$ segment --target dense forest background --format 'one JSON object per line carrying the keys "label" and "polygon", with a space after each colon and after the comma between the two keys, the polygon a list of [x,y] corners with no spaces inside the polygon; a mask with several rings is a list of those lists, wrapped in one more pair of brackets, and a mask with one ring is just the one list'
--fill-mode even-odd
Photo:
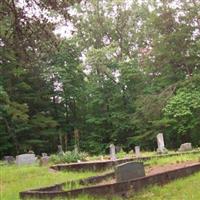
{"label": "dense forest background", "polygon": [[[46,152],[51,153],[57,151],[57,145],[61,143],[65,150],[72,150],[75,144],[82,150],[92,154],[105,153],[111,142],[122,147],[128,151],[136,145],[140,145],[142,149],[155,150],[155,135],[163,131],[167,148],[177,149],[182,142],[192,142],[193,146],[200,146],[200,1],[196,0],[96,0],[63,1],[57,0],[46,1],[30,0],[2,0],[0,6],[1,27],[0,32],[0,157],[7,154],[15,155],[31,149],[37,153]],[[61,37],[58,30],[64,26],[68,33]]]}

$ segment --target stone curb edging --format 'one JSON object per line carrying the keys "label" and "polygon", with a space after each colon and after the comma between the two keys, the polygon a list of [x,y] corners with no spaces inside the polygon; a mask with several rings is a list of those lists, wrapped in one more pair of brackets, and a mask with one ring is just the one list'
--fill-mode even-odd
{"label": "stone curb edging", "polygon": [[164,172],[139,178],[126,182],[122,182],[102,185],[87,187],[72,190],[66,191],[61,191],[63,190],[58,191],[54,190],[55,191],[44,191],[40,189],[38,190],[30,190],[28,191],[20,192],[20,198],[23,199],[33,198],[42,199],[48,198],[51,199],[61,197],[69,198],[72,197],[76,197],[83,194],[87,194],[96,196],[115,195],[125,195],[128,193],[126,192],[131,192],[138,191],[149,185],[157,184],[162,185],[167,183],[178,178],[182,178],[183,177],[188,176],[199,171],[200,171],[200,163],[196,164],[194,164],[186,167],[182,167],[177,169]]}
{"label": "stone curb edging", "polygon": [[126,162],[135,161],[144,161],[149,160],[155,158],[169,157],[173,156],[189,154],[195,154],[200,153],[200,151],[192,151],[188,152],[181,152],[168,154],[162,155],[149,156],[137,158],[118,159],[115,161],[107,160],[103,161],[99,161],[95,162],[96,161],[90,162],[75,163],[67,164],[61,164],[53,165],[49,168],[60,171],[64,170],[79,171],[85,171],[90,170],[97,171],[104,170],[107,168],[111,168],[115,166]]}

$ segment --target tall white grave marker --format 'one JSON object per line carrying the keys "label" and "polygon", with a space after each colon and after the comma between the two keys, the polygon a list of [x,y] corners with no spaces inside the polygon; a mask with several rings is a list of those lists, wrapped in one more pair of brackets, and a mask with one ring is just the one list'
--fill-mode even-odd
{"label": "tall white grave marker", "polygon": [[110,144],[110,157],[112,161],[115,161],[116,160],[115,149],[115,145],[114,144]]}

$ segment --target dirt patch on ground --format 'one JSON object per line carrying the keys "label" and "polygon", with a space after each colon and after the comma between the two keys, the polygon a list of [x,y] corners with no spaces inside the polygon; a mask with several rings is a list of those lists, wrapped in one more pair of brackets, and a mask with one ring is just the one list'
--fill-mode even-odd
{"label": "dirt patch on ground", "polygon": [[146,167],[145,169],[146,175],[151,175],[164,172],[166,171],[173,170],[180,168],[189,166],[195,164],[199,163],[195,161],[188,161],[181,163],[169,164],[154,166],[150,167]]}
{"label": "dirt patch on ground", "polygon": [[[170,164],[160,165],[149,167],[145,167],[145,171],[146,175],[152,175],[160,173],[167,171],[178,169],[183,167],[187,167],[194,164],[198,164],[198,162],[194,161],[185,161],[187,162],[180,163]],[[97,184],[93,184],[96,185],[100,185],[116,183],[116,180],[114,179],[107,179],[109,180],[105,180]]]}

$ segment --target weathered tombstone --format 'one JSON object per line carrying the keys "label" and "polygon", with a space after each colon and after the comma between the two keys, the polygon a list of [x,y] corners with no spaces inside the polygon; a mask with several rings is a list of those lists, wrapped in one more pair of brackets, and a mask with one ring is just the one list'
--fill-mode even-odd
{"label": "weathered tombstone", "polygon": [[42,153],[42,157],[44,157],[48,156],[47,153]]}
{"label": "weathered tombstone", "polygon": [[74,146],[74,150],[75,154],[78,154],[78,147],[76,143]]}
{"label": "weathered tombstone", "polygon": [[121,147],[119,146],[117,146],[115,147],[116,153],[119,153],[121,151]]}
{"label": "weathered tombstone", "polygon": [[116,181],[119,182],[127,181],[141,177],[143,177],[145,176],[145,172],[143,163],[141,162],[128,162],[117,166],[115,170]]}
{"label": "weathered tombstone", "polygon": [[157,153],[161,154],[166,153],[167,153],[167,149],[165,147],[163,135],[163,133],[159,133],[157,136],[157,146],[158,144]]}
{"label": "weathered tombstone", "polygon": [[192,149],[192,144],[190,143],[183,143],[185,144],[181,144],[180,148],[177,150],[181,152],[187,151],[191,151]]}
{"label": "weathered tombstone", "polygon": [[141,156],[140,151],[140,146],[135,146],[135,154],[136,158],[139,158]]}
{"label": "weathered tombstone", "polygon": [[29,149],[28,154],[34,154],[34,151],[30,150]]}
{"label": "weathered tombstone", "polygon": [[36,163],[37,157],[35,157],[35,154],[22,154],[17,156],[16,157],[16,164],[19,165],[33,164]]}
{"label": "weathered tombstone", "polygon": [[111,160],[114,160],[112,161],[116,160],[115,149],[115,145],[114,144],[110,144],[110,156]]}
{"label": "weathered tombstone", "polygon": [[64,153],[62,149],[62,145],[58,145],[58,155],[63,155]]}
{"label": "weathered tombstone", "polygon": [[49,156],[42,156],[40,159],[40,166],[47,166],[49,162]]}
{"label": "weathered tombstone", "polygon": [[4,160],[6,163],[7,164],[14,164],[15,162],[15,158],[12,156],[4,156]]}

